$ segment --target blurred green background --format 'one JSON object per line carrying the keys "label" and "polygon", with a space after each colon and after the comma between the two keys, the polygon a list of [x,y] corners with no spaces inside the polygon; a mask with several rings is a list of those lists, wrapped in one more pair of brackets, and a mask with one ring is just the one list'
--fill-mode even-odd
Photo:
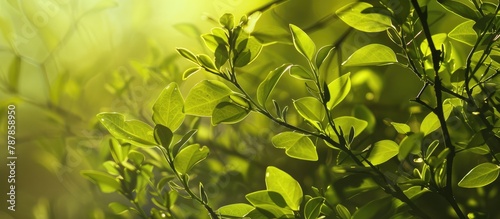
{"label": "blurred green background", "polygon": [[[181,82],[182,72],[191,65],[175,53],[175,47],[185,47],[198,53],[206,51],[199,36],[217,25],[213,20],[228,11],[237,17],[265,8],[253,34],[267,45],[258,59],[251,66],[241,69],[244,86],[251,88],[272,69],[286,62],[301,64],[303,61],[290,45],[289,22],[298,25],[309,33],[317,45],[338,44],[341,52],[331,59],[327,68],[323,69],[329,80],[336,78],[340,72],[352,71],[353,91],[337,115],[348,115],[356,104],[365,104],[377,115],[377,131],[379,138],[395,136],[394,130],[383,123],[384,119],[412,124],[424,115],[419,107],[411,104],[408,100],[414,97],[421,86],[418,79],[399,66],[389,66],[366,69],[361,68],[343,69],[338,65],[358,48],[373,42],[390,42],[384,33],[370,34],[353,31],[333,15],[338,8],[352,1],[300,0],[279,1],[263,0],[146,0],[136,1],[114,0],[8,0],[0,2],[0,124],[6,124],[7,104],[16,105],[16,153],[18,157],[16,169],[16,213],[8,211],[5,200],[0,206],[0,218],[103,218],[118,217],[110,214],[107,205],[111,200],[126,201],[116,194],[102,194],[98,188],[80,175],[80,170],[103,168],[99,165],[109,157],[108,148],[101,145],[107,134],[96,122],[95,115],[100,112],[111,111],[126,113],[129,117],[151,122],[151,105],[165,85],[173,81]],[[244,194],[263,188],[265,166],[275,165],[290,173],[308,188],[314,183],[328,183],[328,179],[315,164],[288,159],[282,151],[272,147],[269,138],[280,129],[259,116],[251,115],[241,126],[202,126],[196,140],[212,148],[211,157],[199,171],[200,177],[211,183],[215,206],[236,202],[244,202]],[[278,100],[295,99],[305,95],[305,90],[289,89],[301,84],[285,78],[280,84],[274,98]],[[446,32],[462,21],[459,17],[442,17],[442,9],[436,7],[435,14],[444,25],[434,25],[433,29]],[[181,84],[184,95],[200,78],[211,77],[207,74],[198,74]],[[2,164],[0,184],[5,186],[7,168]],[[6,148],[1,148],[0,161],[6,163]],[[5,125],[0,125],[0,139],[5,139]],[[0,194],[6,194],[8,187],[1,186]],[[208,124],[210,120],[202,120],[203,124]],[[271,131],[261,128],[267,126]],[[327,159],[324,153],[321,159]]]}

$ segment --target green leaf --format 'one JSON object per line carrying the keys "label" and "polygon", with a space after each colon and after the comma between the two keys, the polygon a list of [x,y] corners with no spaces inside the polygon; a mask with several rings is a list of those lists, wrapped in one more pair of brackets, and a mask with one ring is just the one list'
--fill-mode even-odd
{"label": "green leaf", "polygon": [[368,124],[366,130],[367,128],[368,133],[372,134],[376,126],[376,118],[375,116],[369,108],[364,105],[356,105],[353,110],[353,116],[357,118],[362,120],[367,121]]}
{"label": "green leaf", "polygon": [[303,197],[303,193],[299,183],[287,173],[273,166],[269,166],[266,170],[266,178],[265,178],[267,190],[276,192],[282,195],[286,202],[288,206],[291,209],[295,211],[299,210]]}
{"label": "green leaf", "polygon": [[273,205],[263,204],[261,205],[257,205],[255,209],[250,212],[246,216],[246,218],[256,219],[285,218],[294,218],[294,212],[291,210],[285,208],[281,208]]}
{"label": "green leaf", "polygon": [[208,156],[209,152],[209,151],[208,147],[204,146],[202,147],[201,148],[199,144],[194,144],[186,147],[181,150],[174,159],[174,165],[176,169],[177,172],[181,174],[185,174],[195,165],[203,160]]}
{"label": "green leaf", "polygon": [[335,209],[337,213],[338,216],[339,214],[340,219],[351,219],[351,214],[347,208],[341,204],[337,204],[335,207]]}
{"label": "green leaf", "polygon": [[490,184],[495,181],[498,177],[500,172],[500,166],[496,165],[492,163],[483,163],[478,165],[468,172],[457,185],[463,188],[477,188],[485,186]]}
{"label": "green leaf", "polygon": [[237,46],[238,55],[234,57],[234,66],[237,67],[242,67],[247,65],[254,61],[258,56],[260,53],[262,49],[262,45],[257,39],[253,37],[249,37],[249,38],[242,40]]}
{"label": "green leaf", "polygon": [[257,89],[257,99],[259,104],[265,107],[265,103],[270,95],[272,91],[283,74],[289,67],[291,66],[287,64],[283,64],[283,65],[277,68],[270,72],[264,80],[259,85]]}
{"label": "green leaf", "polygon": [[317,68],[319,69],[320,67],[328,56],[330,56],[330,54],[332,54],[335,48],[333,45],[328,45],[326,46],[322,46],[324,47],[320,48],[316,55],[315,62]]}
{"label": "green leaf", "polygon": [[131,151],[128,155],[128,159],[138,166],[142,164],[144,162],[145,158],[144,154],[141,153],[136,151]]}
{"label": "green leaf", "polygon": [[198,63],[203,67],[209,69],[217,71],[217,67],[215,65],[214,61],[208,56],[204,54],[201,54],[197,56]]}
{"label": "green leaf", "polygon": [[479,15],[474,8],[474,6],[470,5],[470,6],[466,3],[464,3],[468,1],[454,0],[438,0],[438,1],[443,7],[449,11],[454,13],[464,18],[469,18],[467,19],[475,20],[479,19]]}
{"label": "green leaf", "polygon": [[212,116],[211,122],[214,126],[221,123],[230,124],[238,123],[239,122],[246,118],[250,111],[247,109],[243,108],[239,105],[235,104],[231,102],[222,102],[217,105],[213,111]]}
{"label": "green leaf", "polygon": [[117,214],[121,214],[126,213],[129,209],[129,207],[120,203],[116,202],[111,202],[108,206],[111,210],[113,213]]}
{"label": "green leaf", "polygon": [[219,22],[222,26],[229,30],[231,30],[234,26],[234,17],[233,15],[229,13],[226,13],[220,17]]}
{"label": "green leaf", "polygon": [[245,197],[251,204],[255,206],[265,204],[274,205],[283,208],[287,207],[287,204],[282,195],[275,191],[261,190],[262,191],[258,191],[247,194]]}
{"label": "green leaf", "polygon": [[194,54],[190,51],[184,48],[176,48],[177,52],[182,56],[187,59],[193,62],[194,63],[198,64],[198,61],[195,54]]}
{"label": "green leaf", "polygon": [[[126,156],[127,154],[123,152],[122,147],[122,145],[114,138],[110,138],[109,143],[110,147],[110,151],[112,156],[115,161],[115,162],[120,163],[126,160]],[[128,151],[127,152],[128,154]]]}
{"label": "green leaf", "polygon": [[193,67],[191,68],[190,68],[185,71],[184,72],[182,76],[182,80],[186,80],[189,77],[197,72],[203,68],[199,67]]}
{"label": "green leaf", "polygon": [[99,186],[99,187],[103,193],[111,193],[115,192],[120,189],[120,184],[118,180],[114,177],[109,175],[108,174],[93,170],[83,170],[85,171],[81,171],[81,175],[87,178]]}
{"label": "green leaf", "polygon": [[379,32],[384,31],[391,27],[392,23],[390,17],[379,13],[366,13],[366,9],[374,8],[371,4],[363,2],[355,2],[357,3],[352,3],[345,6],[336,11],[336,13],[340,19],[350,26],[358,30],[365,32]]}
{"label": "green leaf", "polygon": [[413,134],[410,135],[405,137],[400,143],[398,156],[398,160],[401,161],[405,159],[410,153],[415,154],[419,153],[420,151],[422,140],[424,136],[422,132]]}
{"label": "green leaf", "polygon": [[[378,165],[384,163],[392,158],[397,155],[399,151],[399,147],[397,143],[391,140],[382,140],[373,144],[370,152],[369,153],[369,157],[368,155],[367,160],[369,160],[372,165]],[[365,166],[369,166],[366,162]]]}
{"label": "green leaf", "polygon": [[171,150],[174,157],[177,155],[181,147],[188,142],[197,131],[198,130],[193,129],[188,132],[177,142],[173,145],[171,146]]}
{"label": "green leaf", "polygon": [[392,122],[390,123],[399,134],[405,134],[405,135],[411,132],[410,126],[406,125],[408,124],[400,123]]}
{"label": "green leaf", "polygon": [[226,39],[225,41],[225,37],[223,38],[220,36],[212,33],[202,34],[201,36],[206,46],[211,52],[215,52],[219,47],[223,47],[225,48],[228,44]]}
{"label": "green leaf", "polygon": [[160,124],[159,124],[155,126],[154,131],[154,137],[156,142],[160,145],[167,149],[168,149],[171,143],[173,136],[173,134],[171,130],[167,127]]}
{"label": "green leaf", "polygon": [[186,114],[198,116],[203,116],[207,117],[212,116],[212,113],[216,106],[221,102],[228,99],[228,95],[232,93],[231,89],[223,83],[219,81],[211,80],[204,80],[195,85],[190,91],[185,101],[185,105],[184,109]]}
{"label": "green leaf", "polygon": [[470,46],[474,46],[477,40],[478,36],[473,27],[476,22],[471,20],[462,23],[457,26],[450,32],[449,31],[448,37],[457,41],[461,42]]}
{"label": "green leaf", "polygon": [[327,103],[327,108],[332,109],[342,101],[347,95],[350,92],[351,88],[351,84],[350,73],[346,73],[333,81],[329,84],[328,83],[328,88],[330,95],[329,101]]}
{"label": "green leaf", "polygon": [[147,124],[143,122],[136,120],[129,120],[125,121],[124,115],[117,113],[111,113],[105,112],[97,115],[97,117],[101,123],[115,138],[141,146],[154,146],[156,145],[155,141],[153,137],[153,128]]}
{"label": "green leaf", "polygon": [[157,124],[161,124],[169,128],[173,131],[177,130],[183,122],[185,116],[183,112],[184,104],[184,100],[176,83],[172,82],[163,90],[158,98],[155,102],[153,106],[153,121]]}
{"label": "green leaf", "polygon": [[293,132],[282,132],[272,138],[272,142],[275,147],[285,149],[285,153],[290,157],[303,160],[313,161],[317,161],[318,157],[315,145],[308,136],[299,133]]}
{"label": "green leaf", "polygon": [[255,209],[253,206],[247,204],[241,203],[235,203],[237,204],[232,204],[220,207],[217,211],[218,211],[220,215],[224,216],[235,217],[244,217],[250,212]]}
{"label": "green leaf", "polygon": [[311,199],[305,204],[304,211],[304,215],[306,219],[317,219],[319,215],[321,212],[321,208],[325,200],[323,197],[316,197]]}
{"label": "green leaf", "polygon": [[315,44],[309,36],[303,30],[296,26],[290,23],[289,27],[292,35],[293,43],[297,51],[298,51],[311,62],[313,61],[314,56],[316,52],[316,48]]}
{"label": "green leaf", "polygon": [[216,49],[214,53],[215,59],[215,64],[218,69],[223,65],[229,60],[229,53],[225,45],[219,45]]}
{"label": "green leaf", "polygon": [[352,216],[352,219],[365,219],[388,218],[395,212],[395,208],[391,196],[380,199],[372,201],[358,209]]}
{"label": "green leaf", "polygon": [[293,102],[294,105],[299,114],[304,118],[308,120],[322,122],[326,114],[325,110],[322,103],[317,99],[313,97],[305,97],[297,100]]}
{"label": "green leaf", "polygon": [[302,67],[303,66],[297,65],[293,65],[289,67],[289,74],[293,77],[302,80],[313,80],[313,78],[312,73]]}
{"label": "green leaf", "polygon": [[[361,134],[363,130],[367,127],[368,123],[366,121],[358,119],[354,117],[348,116],[344,116],[336,118],[333,121],[337,128],[340,133],[340,129],[342,129],[344,136],[343,136],[345,139],[354,138]],[[330,134],[330,136],[334,141],[338,142],[339,140],[338,136],[336,135],[331,126],[328,126],[327,130]],[[348,136],[348,134],[351,129],[354,129],[354,136]]]}
{"label": "green leaf", "polygon": [[206,192],[202,183],[200,181],[199,184],[199,197],[201,197],[202,202],[208,204],[208,196]]}
{"label": "green leaf", "polygon": [[381,44],[369,44],[355,51],[351,56],[347,58],[348,59],[341,64],[349,67],[360,66],[374,66],[392,64],[398,62],[396,55],[391,48]]}
{"label": "green leaf", "polygon": [[[424,135],[425,136],[441,127],[439,120],[437,116],[437,115],[432,112],[430,112],[423,120],[420,126],[420,130]],[[443,111],[445,120],[449,117],[454,107],[450,104],[443,104]]]}

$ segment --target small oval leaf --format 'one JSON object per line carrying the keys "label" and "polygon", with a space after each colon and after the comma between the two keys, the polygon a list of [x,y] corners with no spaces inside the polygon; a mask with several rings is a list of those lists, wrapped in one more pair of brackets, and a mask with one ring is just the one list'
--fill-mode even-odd
{"label": "small oval leaf", "polygon": [[351,67],[358,66],[372,66],[392,64],[397,62],[396,54],[394,52],[391,48],[381,44],[370,44],[355,51],[347,60],[342,63],[342,65]]}
{"label": "small oval leaf", "polygon": [[468,172],[462,179],[458,184],[458,186],[465,188],[475,188],[482,187],[488,185],[493,182],[498,178],[500,171],[500,166],[496,165],[492,163],[483,163],[478,165]]}
{"label": "small oval leaf", "polygon": [[296,26],[290,23],[289,27],[292,34],[293,43],[297,51],[299,51],[305,57],[310,61],[312,62],[316,51],[316,47],[314,42],[312,40],[303,30]]}

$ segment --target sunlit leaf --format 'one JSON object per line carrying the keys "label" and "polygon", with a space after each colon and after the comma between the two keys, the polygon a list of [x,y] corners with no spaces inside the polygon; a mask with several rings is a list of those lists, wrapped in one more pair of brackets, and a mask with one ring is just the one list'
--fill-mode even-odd
{"label": "sunlit leaf", "polygon": [[347,58],[347,60],[342,63],[342,65],[351,67],[356,66],[364,66],[385,65],[395,63],[398,61],[394,52],[390,47],[380,44],[369,44],[355,51],[351,56]]}
{"label": "sunlit leaf", "polygon": [[263,106],[265,105],[265,103],[270,95],[272,91],[283,74],[289,67],[291,65],[285,64],[270,72],[264,80],[260,84],[257,89],[257,99],[259,104]]}
{"label": "sunlit leaf", "polygon": [[449,31],[448,35],[450,38],[455,40],[466,44],[473,47],[477,40],[477,34],[474,30],[473,27],[475,23],[475,22],[471,20],[463,22],[456,27],[450,32]]}
{"label": "sunlit leaf", "polygon": [[233,14],[227,13],[226,13],[222,15],[219,20],[219,23],[227,29],[230,30],[234,27],[234,18]]}
{"label": "sunlit leaf", "polygon": [[208,156],[209,152],[209,151],[208,147],[204,146],[202,147],[198,144],[194,144],[186,147],[181,150],[180,151],[174,159],[174,165],[176,169],[177,172],[181,174],[185,174],[195,165],[203,160]]}
{"label": "sunlit leaf", "polygon": [[[348,116],[344,116],[336,118],[333,121],[339,132],[340,132],[340,128],[343,131],[344,135],[343,137],[346,139],[350,138],[354,138],[361,134],[362,132],[367,126],[368,125],[366,121],[358,119],[354,117]],[[338,142],[339,140],[338,136],[335,133],[331,126],[328,126],[327,130],[330,136],[334,141]],[[351,129],[355,129],[354,130],[353,136],[348,136]]]}
{"label": "sunlit leaf", "polygon": [[335,48],[333,45],[328,45],[319,49],[319,50],[316,55],[315,60],[316,67],[319,69],[328,56],[330,56],[330,54],[332,54]]}
{"label": "sunlit leaf", "polygon": [[344,100],[344,99],[350,91],[351,89],[351,84],[350,73],[346,73],[328,84],[329,96],[330,97],[328,102],[327,103],[327,107],[330,109],[334,108],[337,105]]}
{"label": "sunlit leaf", "polygon": [[201,35],[202,38],[204,42],[207,47],[211,52],[215,52],[218,47],[224,47],[224,49],[226,45],[228,45],[227,41],[223,38],[219,36],[213,34],[207,33],[209,34],[205,34]]}
{"label": "sunlit leaf", "polygon": [[337,204],[335,207],[335,209],[340,218],[341,219],[351,219],[351,214],[347,208],[341,204]]}
{"label": "sunlit leaf", "polygon": [[379,32],[384,31],[391,27],[392,23],[390,17],[379,13],[366,13],[365,11],[373,7],[371,4],[364,2],[356,2],[347,5],[343,7],[336,11],[336,13],[340,19],[350,26],[358,30],[366,32]]}
{"label": "sunlit leaf", "polygon": [[247,204],[241,203],[235,203],[237,204],[232,204],[223,206],[218,209],[219,214],[222,215],[233,217],[243,217],[247,215],[250,212],[255,209],[253,206]]}
{"label": "sunlit leaf", "polygon": [[294,105],[299,114],[304,118],[308,120],[317,121],[322,122],[326,114],[325,110],[322,103],[317,99],[313,97],[305,97],[297,100],[293,102]]}
{"label": "sunlit leaf", "polygon": [[[371,150],[367,159],[373,165],[378,165],[384,163],[392,158],[398,154],[399,150],[399,145],[395,142],[391,140],[382,140],[373,144]],[[366,162],[365,166],[369,166]]]}
{"label": "sunlit leaf", "polygon": [[203,68],[199,67],[193,67],[191,68],[190,68],[185,71],[184,72],[182,76],[182,79],[185,80],[189,77],[197,72]]}
{"label": "sunlit leaf", "polygon": [[120,184],[118,180],[114,177],[102,172],[91,170],[84,170],[86,171],[81,171],[81,174],[99,186],[99,187],[103,193],[111,193],[115,192],[120,189]]}
{"label": "sunlit leaf", "polygon": [[235,56],[234,65],[236,67],[242,67],[247,65],[254,61],[260,53],[262,49],[262,44],[254,37],[250,37],[246,39],[245,39],[238,44],[237,47],[238,54],[239,55]]}
{"label": "sunlit leaf", "polygon": [[478,165],[468,172],[462,179],[458,184],[458,186],[465,188],[477,188],[485,186],[490,184],[495,181],[498,177],[500,172],[500,166],[496,165],[492,163],[483,163]]}
{"label": "sunlit leaf", "polygon": [[221,102],[228,99],[228,95],[232,93],[232,90],[223,83],[219,81],[211,80],[204,80],[195,85],[189,92],[185,101],[185,105],[184,109],[186,114],[198,116],[205,116],[207,117],[212,116],[212,113],[216,106]]}
{"label": "sunlit leaf", "polygon": [[212,116],[212,120],[211,118],[212,125],[216,125],[222,123],[228,124],[232,124],[237,123],[243,120],[247,116],[250,111],[248,109],[242,108],[242,107],[231,102],[222,102],[218,104],[217,105],[213,111]]}
{"label": "sunlit leaf", "polygon": [[288,206],[291,209],[295,211],[299,210],[303,197],[303,193],[299,183],[287,173],[273,166],[269,166],[266,170],[266,176],[265,181],[267,190],[276,192],[280,194],[285,200]]}
{"label": "sunlit leaf", "polygon": [[282,195],[275,191],[261,190],[262,191],[258,191],[247,194],[245,197],[253,206],[265,204],[275,205],[283,208],[287,206],[287,204]]}
{"label": "sunlit leaf", "polygon": [[108,112],[98,114],[97,117],[101,123],[115,138],[123,140],[127,142],[138,144],[140,146],[152,146],[156,145],[155,141],[153,137],[153,128],[147,124],[138,120],[125,120],[124,115],[117,113],[106,113]]}
{"label": "sunlit leaf", "polygon": [[302,67],[303,66],[297,65],[293,65],[289,67],[289,73],[292,77],[303,80],[313,80],[313,78],[312,73]]}
{"label": "sunlit leaf", "polygon": [[303,30],[296,26],[290,23],[289,27],[292,34],[293,43],[297,51],[298,51],[311,62],[313,61],[315,53],[316,53],[316,48],[315,44],[309,36]]}
{"label": "sunlit leaf", "polygon": [[315,145],[308,136],[299,133],[293,132],[283,132],[271,138],[273,145],[277,148],[281,148],[286,150],[285,152],[288,156],[293,158],[305,160],[314,161],[318,160],[318,157]]}
{"label": "sunlit leaf", "polygon": [[464,18],[469,18],[467,19],[475,20],[479,19],[479,15],[474,8],[474,6],[470,2],[458,0],[438,0],[438,1],[443,7],[449,11],[454,13]]}
{"label": "sunlit leaf", "polygon": [[215,65],[214,61],[208,56],[204,54],[201,54],[196,57],[199,64],[203,67],[208,69],[215,70],[215,72],[218,68]]}
{"label": "sunlit leaf", "polygon": [[176,83],[172,82],[163,90],[158,98],[155,102],[153,106],[153,121],[157,124],[161,124],[169,128],[173,131],[177,130],[183,122],[185,116],[183,112],[184,104],[184,100]]}
{"label": "sunlit leaf", "polygon": [[310,199],[305,205],[304,209],[304,213],[305,219],[317,219],[321,212],[321,208],[325,200],[323,197],[317,197]]}
{"label": "sunlit leaf", "polygon": [[406,134],[411,132],[410,126],[406,125],[408,124],[400,123],[392,122],[390,123],[399,134]]}
{"label": "sunlit leaf", "polygon": [[[425,136],[441,127],[440,122],[436,114],[432,112],[430,112],[422,121],[420,126],[420,130],[424,135]],[[450,104],[443,104],[443,111],[445,120],[449,117],[454,107]]]}

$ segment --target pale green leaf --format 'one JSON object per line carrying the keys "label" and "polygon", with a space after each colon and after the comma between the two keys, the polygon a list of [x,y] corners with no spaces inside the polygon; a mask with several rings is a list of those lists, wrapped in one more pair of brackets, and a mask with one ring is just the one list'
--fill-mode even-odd
{"label": "pale green leaf", "polygon": [[235,217],[243,217],[247,215],[250,212],[255,209],[253,206],[247,204],[241,203],[235,203],[237,204],[232,204],[223,206],[218,209],[219,214],[226,216]]}
{"label": "pale green leaf", "polygon": [[[368,126],[368,124],[366,121],[358,119],[354,117],[348,116],[344,116],[336,118],[333,121],[339,132],[340,132],[340,128],[343,132],[344,134],[343,138],[348,139],[351,128],[354,129],[354,135],[349,137],[353,138],[357,137]],[[336,135],[331,126],[328,126],[327,130],[330,136],[334,141],[338,142],[339,140],[338,136]]]}
{"label": "pale green leaf", "polygon": [[111,210],[113,213],[117,214],[121,214],[126,213],[129,209],[129,207],[120,203],[116,202],[113,202],[108,205],[108,206]]}
{"label": "pale green leaf", "polygon": [[411,132],[410,126],[406,125],[408,124],[400,123],[392,122],[390,123],[399,134],[403,134],[407,135],[406,134]]}
{"label": "pale green leaf", "polygon": [[317,99],[313,97],[305,97],[297,100],[293,102],[294,105],[299,114],[304,118],[308,120],[321,122],[324,118],[326,114],[325,110],[322,103]]}
{"label": "pale green leaf", "polygon": [[163,90],[153,106],[153,121],[157,124],[161,124],[167,127],[173,131],[177,130],[183,122],[185,116],[183,112],[184,104],[184,100],[176,83],[172,82]]}
{"label": "pale green leaf", "polygon": [[311,73],[307,70],[302,67],[303,66],[297,65],[291,65],[289,69],[289,73],[292,77],[303,80],[313,80],[313,78],[312,73]]}
{"label": "pale green leaf", "polygon": [[228,45],[225,39],[226,38],[223,38],[214,34],[208,33],[209,34],[205,34],[201,35],[202,38],[206,46],[211,52],[215,52],[217,48],[221,46],[224,47],[227,45]]}
{"label": "pale green leaf", "polygon": [[186,147],[181,150],[174,159],[174,168],[175,166],[177,172],[181,174],[185,174],[195,165],[203,160],[208,156],[209,152],[209,151],[208,147],[204,146],[202,147],[198,144],[194,144]]}
{"label": "pale green leaf", "polygon": [[198,62],[195,54],[194,54],[190,51],[184,48],[178,48],[176,49],[177,51],[180,55],[194,63],[198,64]]}
{"label": "pale green leaf", "polygon": [[[382,140],[373,144],[368,156],[367,159],[373,165],[378,165],[384,163],[392,158],[397,155],[399,151],[399,147],[397,143],[391,140]],[[369,166],[368,163],[365,163],[365,166]]]}
{"label": "pale green leaf", "polygon": [[316,55],[315,60],[316,67],[319,69],[328,56],[330,56],[330,54],[332,54],[335,48],[333,45],[328,45],[319,49],[319,50]]}
{"label": "pale green leaf", "polygon": [[93,170],[85,170],[80,173],[85,177],[92,181],[93,183],[97,184],[103,193],[111,193],[115,192],[120,189],[120,184],[118,180],[116,178],[105,173]]}
{"label": "pale green leaf", "polygon": [[254,206],[265,204],[274,205],[279,207],[284,208],[288,205],[282,196],[282,195],[275,191],[261,190],[262,191],[258,191],[247,194],[245,197],[248,201],[249,202]]}
{"label": "pale green leaf", "polygon": [[269,166],[266,170],[266,176],[265,181],[267,190],[276,192],[280,194],[285,200],[288,206],[291,209],[295,211],[299,210],[301,204],[303,199],[303,193],[299,183],[287,173],[273,166]]}
{"label": "pale green leaf", "polygon": [[463,188],[477,188],[485,186],[490,184],[495,181],[498,177],[500,172],[500,166],[496,165],[492,163],[483,163],[478,165],[468,172],[457,185]]}
{"label": "pale green leaf", "polygon": [[304,215],[306,219],[317,219],[321,212],[321,208],[325,200],[323,197],[316,197],[311,199],[305,204],[304,211]]}
{"label": "pale green leaf", "polygon": [[356,66],[374,66],[391,64],[397,62],[396,54],[394,52],[390,47],[380,44],[369,44],[355,51],[351,56],[347,58],[347,60],[342,63],[342,65],[351,67]]}
{"label": "pale green leaf", "polygon": [[272,138],[272,142],[275,147],[285,149],[285,153],[290,157],[303,160],[313,161],[317,161],[318,157],[315,145],[308,136],[299,133],[293,132],[282,132]]}
{"label": "pale green leaf", "polygon": [[286,64],[285,64],[270,72],[264,80],[259,85],[257,89],[257,99],[259,104],[263,106],[265,105],[265,103],[270,95],[272,91],[283,74],[288,69],[290,65]]}
{"label": "pale green leaf", "polygon": [[227,13],[225,13],[220,17],[219,22],[222,26],[229,30],[231,30],[234,26],[234,18],[233,14]]}
{"label": "pale green leaf", "polygon": [[356,2],[347,5],[343,7],[336,11],[336,13],[340,19],[350,26],[358,30],[365,32],[379,32],[384,31],[391,27],[392,23],[390,17],[379,13],[366,13],[366,9],[374,8],[371,4],[364,2]]}
{"label": "pale green leaf", "polygon": [[293,43],[297,51],[298,51],[308,59],[308,60],[312,62],[315,54],[316,52],[316,48],[315,44],[309,36],[303,30],[296,26],[290,23],[289,27],[292,34]]}
{"label": "pale green leaf", "polygon": [[197,72],[203,68],[199,67],[193,67],[191,68],[190,68],[185,71],[184,72],[182,76],[182,79],[185,80],[189,77]]}
{"label": "pale green leaf", "polygon": [[185,101],[185,105],[184,109],[186,114],[191,115],[199,116],[203,116],[207,117],[212,116],[212,113],[216,106],[221,102],[228,99],[228,95],[232,93],[232,90],[223,83],[219,81],[211,80],[204,80],[195,85],[189,92]]}
{"label": "pale green leaf", "polygon": [[450,38],[468,45],[470,46],[474,46],[476,42],[478,37],[477,34],[473,28],[473,27],[476,22],[471,20],[462,23],[455,27],[452,31],[447,34]]}
{"label": "pale green leaf", "polygon": [[341,204],[337,204],[335,207],[335,209],[340,218],[341,219],[351,219],[351,214],[347,208]]}
{"label": "pale green leaf", "polygon": [[350,73],[346,73],[328,84],[328,89],[330,93],[330,98],[328,102],[327,103],[327,108],[332,109],[342,101],[347,96],[351,89],[351,84]]}
{"label": "pale green leaf", "polygon": [[[424,135],[425,136],[441,127],[439,120],[436,114],[432,112],[430,112],[423,120],[420,126],[420,130]],[[452,105],[448,103],[449,104],[444,103],[446,104],[443,104],[443,111],[445,120],[449,117],[453,109]]]}
{"label": "pale green leaf", "polygon": [[155,141],[153,137],[153,128],[147,124],[141,121],[137,120],[127,120],[126,122],[124,115],[117,113],[111,113],[105,112],[97,115],[97,117],[101,123],[115,138],[123,140],[127,142],[133,143],[139,146],[154,146],[156,145]]}
{"label": "pale green leaf", "polygon": [[247,116],[250,111],[247,109],[243,108],[239,105],[235,104],[231,102],[222,102],[217,105],[213,111],[212,116],[212,120],[211,118],[212,125],[216,125],[222,123],[228,124],[232,124],[237,123],[243,120]]}

